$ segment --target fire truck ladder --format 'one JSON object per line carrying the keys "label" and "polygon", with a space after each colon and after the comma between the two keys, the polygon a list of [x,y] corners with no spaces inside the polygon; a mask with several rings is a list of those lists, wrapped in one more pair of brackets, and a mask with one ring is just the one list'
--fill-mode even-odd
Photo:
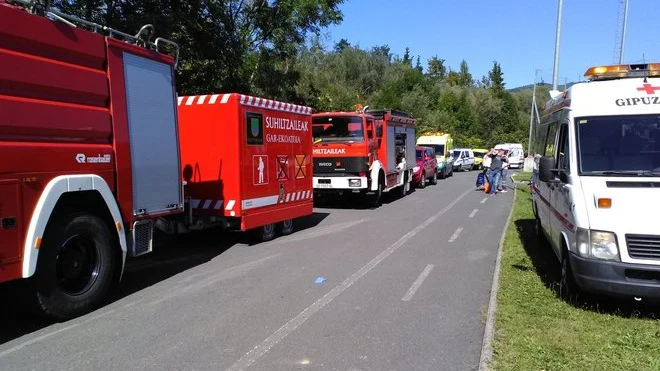
{"label": "fire truck ladder", "polygon": [[143,26],[136,35],[132,35],[83,19],[73,15],[63,13],[51,7],[51,0],[6,0],[7,2],[21,6],[33,14],[44,16],[50,19],[62,22],[72,27],[78,28],[76,23],[89,27],[95,32],[102,34],[105,32],[110,37],[117,38],[145,48],[160,52],[161,46],[168,45],[174,49],[172,53],[168,53],[166,48],[165,53],[170,54],[175,60],[175,69],[178,64],[179,52],[179,48],[178,44],[171,40],[160,37],[156,38],[154,42],[150,42],[155,30],[153,25],[149,24]]}

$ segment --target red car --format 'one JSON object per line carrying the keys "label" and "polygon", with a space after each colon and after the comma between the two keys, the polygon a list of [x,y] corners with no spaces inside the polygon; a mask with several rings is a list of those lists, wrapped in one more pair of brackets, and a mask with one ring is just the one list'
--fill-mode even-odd
{"label": "red car", "polygon": [[437,162],[435,152],[433,148],[430,147],[416,146],[416,165],[413,169],[413,182],[420,188],[424,188],[426,185],[426,180],[428,179],[430,184],[434,185],[437,184]]}

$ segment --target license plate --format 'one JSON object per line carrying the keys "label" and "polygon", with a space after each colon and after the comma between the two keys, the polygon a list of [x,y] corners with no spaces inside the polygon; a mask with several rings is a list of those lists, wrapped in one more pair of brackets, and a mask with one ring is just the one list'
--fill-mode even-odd
{"label": "license plate", "polygon": [[332,185],[330,184],[318,183],[316,187],[319,188],[332,188]]}

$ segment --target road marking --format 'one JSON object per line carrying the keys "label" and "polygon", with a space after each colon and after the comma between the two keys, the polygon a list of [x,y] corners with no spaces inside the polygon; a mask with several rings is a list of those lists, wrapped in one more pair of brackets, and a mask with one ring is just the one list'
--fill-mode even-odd
{"label": "road marking", "polygon": [[405,301],[409,301],[415,293],[419,288],[425,279],[426,279],[434,267],[433,263],[426,266],[426,267],[421,273],[417,279],[412,285],[404,296],[401,300]]}
{"label": "road marking", "polygon": [[252,349],[225,371],[235,371],[244,370],[254,363],[264,355],[274,346],[294,331],[313,315],[335,299],[336,297],[349,288],[356,282],[403,245],[410,239],[446,213],[462,199],[474,190],[469,189],[449,204],[418,226],[410,231],[341,283],[323,296],[285,324]]}
{"label": "road marking", "polygon": [[470,213],[469,218],[473,218],[478,211],[478,209],[475,209]]}
{"label": "road marking", "polygon": [[488,199],[486,196],[485,198],[483,198],[480,202],[481,204],[485,203]]}
{"label": "road marking", "polygon": [[462,226],[461,228],[458,228],[455,232],[450,238],[448,241],[449,242],[454,242],[459,236],[463,230]]}

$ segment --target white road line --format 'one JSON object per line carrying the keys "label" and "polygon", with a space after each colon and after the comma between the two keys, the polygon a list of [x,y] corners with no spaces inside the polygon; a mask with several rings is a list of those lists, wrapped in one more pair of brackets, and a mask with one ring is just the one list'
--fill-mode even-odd
{"label": "white road line", "polygon": [[461,228],[458,228],[455,232],[450,238],[448,241],[449,242],[454,242],[459,236],[463,230],[462,226]]}
{"label": "white road line", "polygon": [[478,211],[478,209],[474,209],[469,215],[469,218],[473,218]]}
{"label": "white road line", "polygon": [[426,279],[434,267],[433,263],[426,266],[426,267],[421,273],[417,279],[412,285],[404,296],[401,300],[405,301],[409,301],[415,293],[419,288],[425,279]]}
{"label": "white road line", "polygon": [[370,271],[381,262],[393,253],[408,241],[447,212],[467,195],[474,191],[469,189],[452,202],[418,226],[410,231],[369,262],[340,284],[327,293],[273,333],[247,353],[225,371],[235,371],[244,370],[254,363],[269,351],[274,346],[294,331],[313,315],[319,311]]}
{"label": "white road line", "polygon": [[489,199],[486,197],[484,198],[479,202],[483,204],[484,203]]}

